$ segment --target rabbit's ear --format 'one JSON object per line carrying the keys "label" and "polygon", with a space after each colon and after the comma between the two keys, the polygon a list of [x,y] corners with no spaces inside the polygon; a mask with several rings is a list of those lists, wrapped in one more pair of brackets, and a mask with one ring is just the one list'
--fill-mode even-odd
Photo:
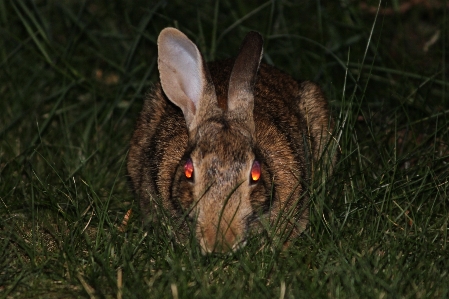
{"label": "rabbit's ear", "polygon": [[235,62],[231,73],[228,92],[228,112],[230,117],[246,123],[251,132],[254,132],[254,122],[253,118],[254,102],[253,90],[257,75],[258,70],[262,56],[263,50],[263,40],[261,35],[256,32],[249,32],[243,41],[238,55]]}
{"label": "rabbit's ear", "polygon": [[205,67],[202,56],[194,43],[190,40],[181,32],[174,28],[166,28],[160,32],[158,39],[158,65],[162,87],[169,100],[182,109],[189,130],[192,130],[207,115],[212,114],[218,107],[214,87],[207,69]]}

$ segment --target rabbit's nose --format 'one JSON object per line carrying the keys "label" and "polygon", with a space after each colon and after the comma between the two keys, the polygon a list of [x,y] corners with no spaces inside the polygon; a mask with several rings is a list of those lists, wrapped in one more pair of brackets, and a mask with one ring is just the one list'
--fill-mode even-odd
{"label": "rabbit's nose", "polygon": [[231,228],[226,225],[222,225],[219,229],[203,230],[203,233],[199,237],[199,241],[201,248],[202,254],[205,255],[211,253],[224,253],[235,250],[239,247],[235,244],[239,244],[239,239],[235,232]]}

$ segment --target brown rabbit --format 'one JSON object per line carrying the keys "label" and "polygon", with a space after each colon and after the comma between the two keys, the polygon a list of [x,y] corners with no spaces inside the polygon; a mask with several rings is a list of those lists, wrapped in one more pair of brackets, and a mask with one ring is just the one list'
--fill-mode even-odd
{"label": "brown rabbit", "polygon": [[257,32],[249,32],[242,44],[237,58],[206,64],[195,44],[175,28],[166,28],[159,34],[158,43],[160,82],[147,97],[131,141],[127,166],[133,188],[146,218],[151,223],[159,220],[160,206],[178,224],[177,231],[186,236],[192,228],[203,253],[233,251],[244,246],[251,232],[266,230],[286,244],[306,229],[309,213],[307,188],[309,184],[312,165],[322,157],[333,127],[325,99],[319,87],[312,82],[298,82],[270,65],[261,63],[263,40]]}

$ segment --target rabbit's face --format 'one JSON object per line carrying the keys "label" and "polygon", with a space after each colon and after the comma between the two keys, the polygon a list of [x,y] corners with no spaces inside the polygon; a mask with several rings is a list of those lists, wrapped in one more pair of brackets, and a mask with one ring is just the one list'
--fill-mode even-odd
{"label": "rabbit's face", "polygon": [[[216,252],[224,252],[238,249],[245,243],[249,227],[252,226],[257,215],[252,207],[265,198],[259,191],[264,190],[259,181],[263,176],[261,164],[256,159],[253,147],[255,143],[254,102],[253,90],[262,54],[263,41],[260,35],[253,33],[248,35],[234,64],[229,80],[226,105],[219,105],[214,83],[198,49],[184,34],[174,28],[166,28],[158,37],[158,65],[162,88],[167,98],[182,110],[188,133],[188,147],[176,170],[171,190],[172,200],[180,204],[195,223],[194,229],[203,253]],[[255,192],[260,196],[252,196]]]}
{"label": "rabbit's face", "polygon": [[287,246],[292,239],[302,233],[306,227],[309,216],[307,188],[310,182],[309,173],[313,172],[321,158],[335,162],[334,154],[324,152],[330,139],[333,125],[326,102],[318,86],[310,82],[299,82],[271,66],[260,64],[263,52],[263,37],[255,32],[247,33],[236,58],[207,64],[195,44],[176,28],[165,28],[158,37],[158,66],[160,77],[160,84],[145,102],[144,108],[133,137],[128,160],[128,170],[143,210],[151,222],[164,221],[166,215],[175,223],[175,236],[184,242],[190,233],[196,237],[203,253],[234,251],[244,246],[250,235],[261,232],[275,243]]}
{"label": "rabbit's face", "polygon": [[218,119],[210,121],[199,127],[193,139],[194,146],[187,156],[180,170],[183,182],[181,188],[185,188],[179,200],[186,210],[190,211],[189,215],[195,224],[196,237],[201,246],[203,253],[212,252],[224,252],[242,247],[245,243],[246,235],[253,211],[250,198],[260,179],[261,171],[259,163],[256,159],[252,149],[253,139],[248,131],[224,119]]}

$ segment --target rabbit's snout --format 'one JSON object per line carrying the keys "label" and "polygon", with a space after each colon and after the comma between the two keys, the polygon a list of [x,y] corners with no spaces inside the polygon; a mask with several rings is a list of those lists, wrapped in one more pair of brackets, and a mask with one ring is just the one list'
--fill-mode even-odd
{"label": "rabbit's snout", "polygon": [[[218,130],[207,139],[207,144],[200,143],[197,149],[191,153],[195,179],[190,181],[187,187],[192,189],[193,197],[197,199],[194,201],[191,216],[195,221],[195,227],[197,239],[201,247],[203,254],[214,252],[226,252],[240,248],[246,237],[248,216],[254,212],[250,202],[250,198],[255,185],[250,179],[252,164],[247,162],[254,160],[253,154],[249,155],[251,151],[247,149],[250,141],[246,140],[245,144],[238,144],[242,139],[238,138],[228,146],[223,147],[223,138],[229,141],[235,139],[226,134],[230,132]],[[205,153],[206,148],[211,151]]]}
{"label": "rabbit's snout", "polygon": [[232,221],[232,218],[230,224],[227,219],[223,218],[212,222],[212,223],[199,224],[197,227],[197,238],[201,247],[201,250],[203,254],[213,253],[211,252],[223,253],[236,250],[240,248],[240,245],[245,238],[242,234],[243,233],[239,226],[238,221]]}
{"label": "rabbit's snout", "polygon": [[249,203],[249,191],[243,183],[234,190],[230,190],[228,195],[216,192],[218,188],[211,187],[197,203],[196,214],[196,235],[203,254],[215,252],[225,252],[234,251],[244,246],[246,238],[247,222],[248,216],[252,214],[252,209]]}

